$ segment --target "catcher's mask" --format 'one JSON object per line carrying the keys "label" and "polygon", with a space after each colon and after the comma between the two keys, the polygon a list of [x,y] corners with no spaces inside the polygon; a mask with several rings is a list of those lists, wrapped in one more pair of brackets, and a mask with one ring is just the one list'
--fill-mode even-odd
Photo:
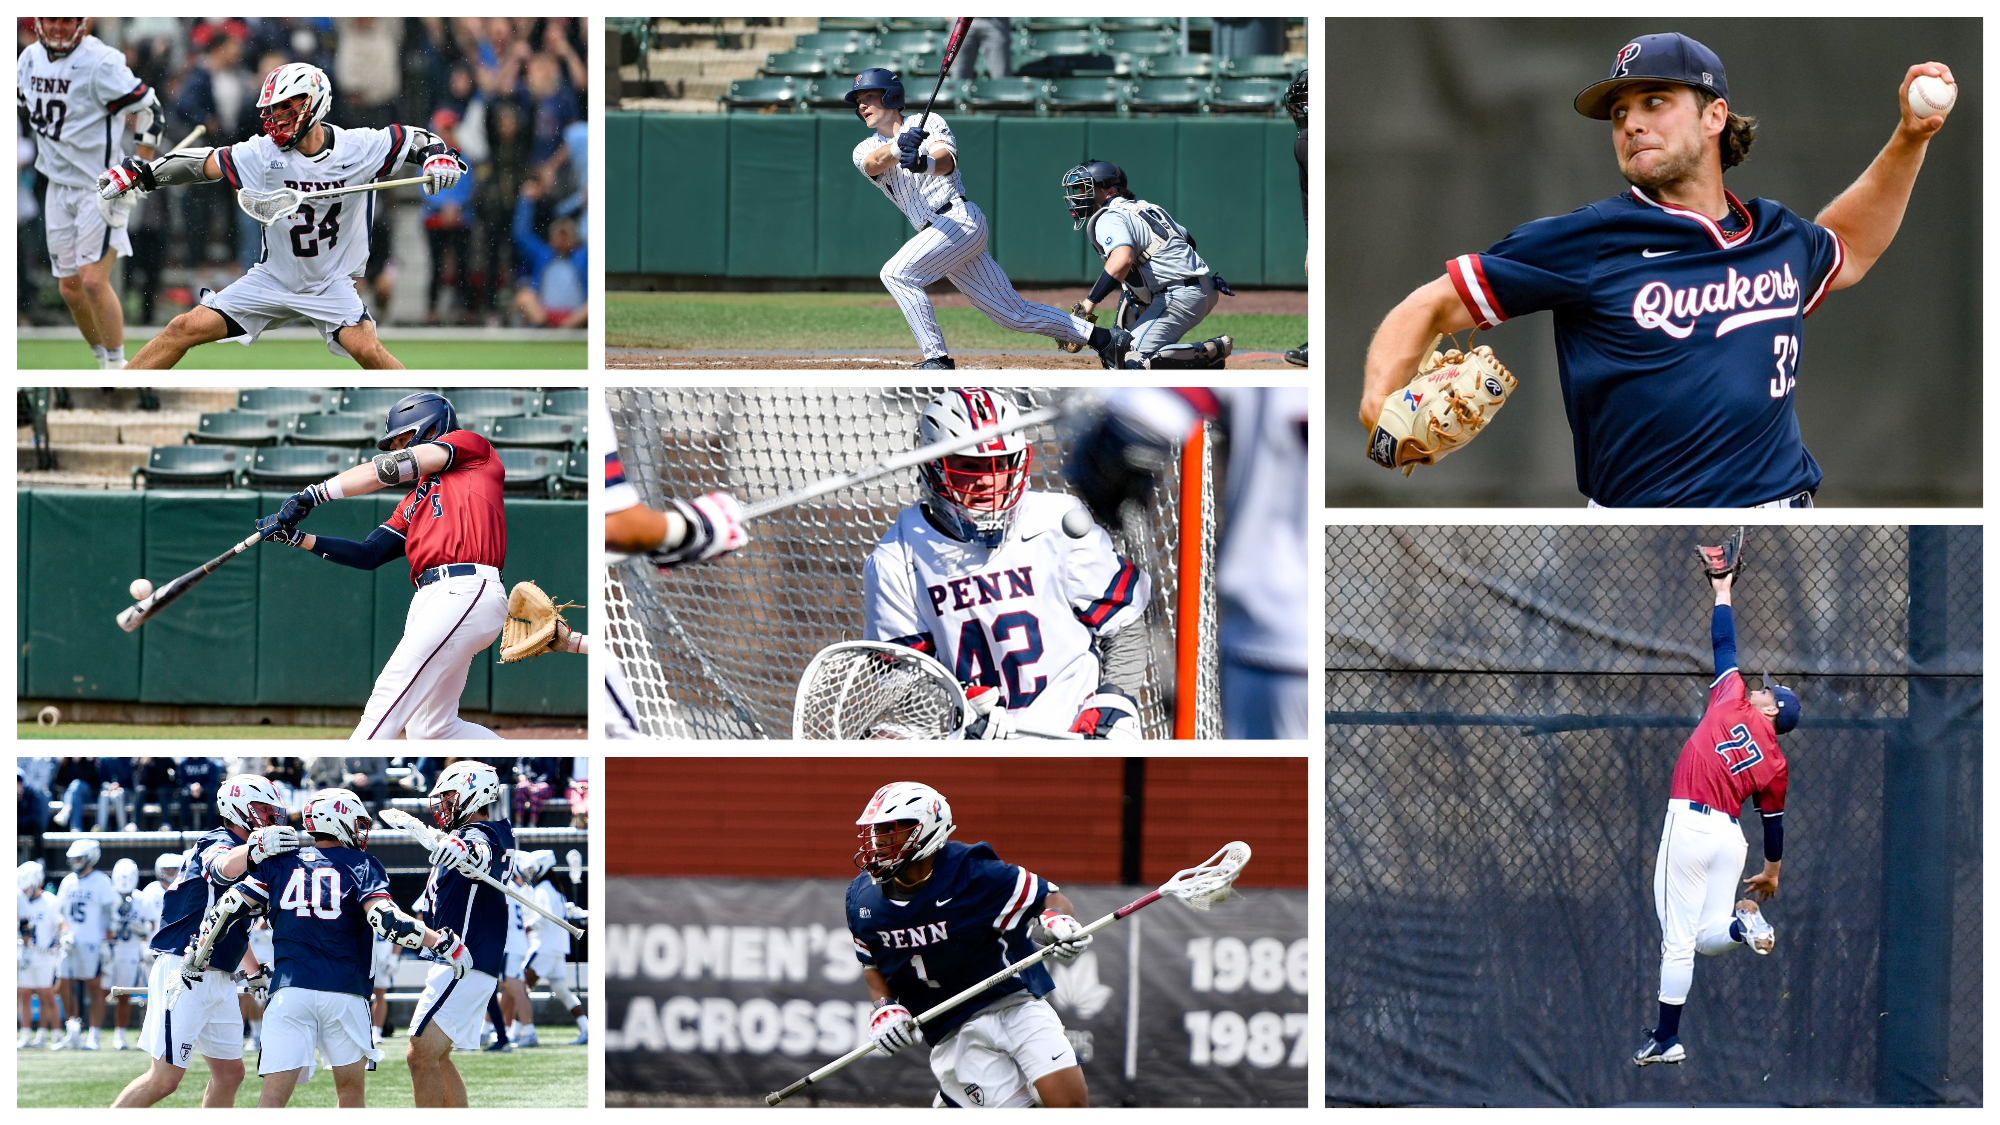
{"label": "catcher's mask", "polygon": [[1126,175],[1117,165],[1108,161],[1087,159],[1084,163],[1069,169],[1062,177],[1062,189],[1075,230],[1081,230],[1084,224],[1101,206],[1096,197],[1097,187],[1102,186],[1127,189]]}

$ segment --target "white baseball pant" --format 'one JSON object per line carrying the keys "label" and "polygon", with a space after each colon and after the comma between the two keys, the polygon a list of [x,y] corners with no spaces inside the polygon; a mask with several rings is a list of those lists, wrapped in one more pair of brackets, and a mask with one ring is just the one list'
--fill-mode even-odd
{"label": "white baseball pant", "polygon": [[1659,1001],[1665,1004],[1684,1005],[1692,982],[1694,954],[1714,956],[1742,946],[1729,935],[1748,845],[1736,821],[1718,810],[1696,811],[1690,801],[1672,800],[1666,817],[1654,875],[1655,904],[1662,930]]}
{"label": "white baseball pant", "polygon": [[480,564],[473,575],[447,577],[418,588],[407,611],[404,635],[376,682],[352,740],[393,739],[402,732],[412,739],[499,739],[491,730],[458,718],[457,707],[472,660],[491,645],[505,624],[507,603],[498,569]]}
{"label": "white baseball pant", "polygon": [[1027,300],[1017,293],[1005,273],[987,251],[988,231],[986,218],[973,202],[961,200],[913,237],[880,269],[880,279],[902,310],[925,359],[944,356],[948,352],[925,287],[947,278],[973,305],[999,325],[1017,331],[1048,336],[1063,344],[1087,342],[1091,324],[1062,310]]}

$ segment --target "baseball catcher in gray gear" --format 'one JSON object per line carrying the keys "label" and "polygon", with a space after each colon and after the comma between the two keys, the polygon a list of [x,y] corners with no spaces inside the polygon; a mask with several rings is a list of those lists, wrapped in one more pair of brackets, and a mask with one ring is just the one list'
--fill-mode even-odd
{"label": "baseball catcher in gray gear", "polygon": [[1065,172],[1062,186],[1074,229],[1083,230],[1105,266],[1087,298],[1070,311],[1088,318],[1114,289],[1122,290],[1110,340],[1097,351],[1105,368],[1222,368],[1233,344],[1227,335],[1194,344],[1179,343],[1231,290],[1198,254],[1193,236],[1161,207],[1136,197],[1129,189],[1123,171],[1110,161],[1090,160]]}

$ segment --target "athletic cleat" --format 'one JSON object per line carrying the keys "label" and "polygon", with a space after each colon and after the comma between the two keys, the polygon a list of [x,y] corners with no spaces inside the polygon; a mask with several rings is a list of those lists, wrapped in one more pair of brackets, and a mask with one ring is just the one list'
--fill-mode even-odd
{"label": "athletic cleat", "polygon": [[1113,370],[1123,369],[1127,353],[1131,347],[1133,340],[1132,334],[1121,328],[1111,328],[1110,337],[1102,347],[1096,350],[1103,368]]}
{"label": "athletic cleat", "polygon": [[1298,348],[1287,351],[1284,355],[1285,362],[1293,365],[1303,367],[1309,366],[1308,355],[1308,344],[1302,344]]}
{"label": "athletic cleat", "polygon": [[92,1029],[85,1040],[79,1045],[81,1049],[89,1051],[100,1051],[99,1037],[96,1029]]}
{"label": "athletic cleat", "polygon": [[955,370],[955,362],[947,354],[946,356],[930,357],[917,364],[913,365],[914,370]]}
{"label": "athletic cleat", "polygon": [[116,1029],[114,1036],[114,1049],[120,1051],[124,1051],[129,1049],[126,1038],[125,1029]]}
{"label": "athletic cleat", "polygon": [[1743,943],[1760,956],[1769,954],[1775,946],[1775,930],[1763,917],[1755,901],[1744,899],[1737,904],[1735,916],[1741,925]]}
{"label": "athletic cleat", "polygon": [[487,1052],[512,1053],[515,1049],[514,1042],[509,1041],[497,1041],[481,1049]]}
{"label": "athletic cleat", "polygon": [[1685,1049],[1676,1037],[1663,1044],[1654,1039],[1650,1031],[1645,1041],[1633,1054],[1632,1059],[1635,1064],[1641,1067],[1658,1063],[1677,1064],[1684,1062],[1686,1055]]}
{"label": "athletic cleat", "polygon": [[581,1045],[587,1045],[589,1041],[588,1032],[580,1030],[577,1036],[570,1041],[568,1045],[574,1046]]}

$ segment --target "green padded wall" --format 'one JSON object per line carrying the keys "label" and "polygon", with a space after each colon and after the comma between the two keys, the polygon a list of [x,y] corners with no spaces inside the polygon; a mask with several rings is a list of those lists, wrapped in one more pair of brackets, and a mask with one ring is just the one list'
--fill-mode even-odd
{"label": "green padded wall", "polygon": [[159,585],[219,552],[229,541],[223,539],[195,562],[169,572],[143,568],[144,522],[143,494],[134,492],[57,492],[21,491],[17,493],[17,524],[25,524],[17,546],[21,579],[20,671],[16,677],[28,697],[128,700],[139,699],[141,633],[124,633],[115,623],[116,615],[132,604],[127,588],[133,579],[149,575]]}
{"label": "green padded wall", "polygon": [[636,196],[639,271],[654,273],[689,274],[721,274],[728,269],[729,230],[725,221],[729,204],[731,133],[727,119],[713,115],[614,115],[640,118],[638,142],[639,176],[625,187]]}
{"label": "green padded wall", "polygon": [[1195,234],[1202,255],[1213,270],[1230,279],[1242,279],[1249,284],[1262,284],[1264,261],[1262,202],[1265,198],[1264,130],[1237,121],[1192,119],[1181,123],[1181,153],[1177,181],[1179,205],[1172,213]]}
{"label": "green padded wall", "polygon": [[1271,123],[1265,130],[1265,166],[1264,243],[1267,248],[1264,277],[1267,285],[1304,286],[1308,280],[1304,264],[1308,236],[1298,185],[1298,164],[1293,151],[1297,131],[1287,123]]}
{"label": "green padded wall", "polygon": [[[256,704],[276,706],[349,706],[368,695],[372,672],[362,654],[372,654],[374,583],[371,574],[331,562],[302,550],[261,543],[257,551]],[[365,539],[377,524],[372,503],[362,500],[321,505],[301,527],[311,533],[357,541]],[[257,510],[262,514],[276,513],[291,493],[265,492],[257,494]]]}
{"label": "green padded wall", "polygon": [[[137,631],[141,646],[139,701],[169,705],[211,704],[248,705],[256,703],[258,573],[263,547],[259,545],[223,565]],[[237,491],[144,491],[144,574],[160,585],[201,565],[250,533],[261,514],[256,493]],[[310,639],[324,604],[296,626],[299,636]]]}
{"label": "green padded wall", "polygon": [[[728,271],[732,276],[811,277],[814,271],[815,210],[811,203],[816,179],[817,123],[813,116],[774,116],[754,115],[727,117],[732,136],[728,147],[727,246]],[[698,162],[691,155],[683,158],[686,163]]]}
{"label": "green padded wall", "polygon": [[639,268],[639,246],[644,233],[641,225],[638,193],[641,171],[639,138],[641,117],[637,114],[611,113],[606,116],[604,138],[606,198],[605,203],[605,230],[612,233],[602,251],[605,268],[610,274],[636,272]]}
{"label": "green padded wall", "polygon": [[801,251],[812,251],[814,277],[868,277],[878,275],[882,265],[913,232],[908,222],[883,192],[853,166],[852,148],[868,134],[858,121],[828,116],[817,119],[816,223],[819,237]]}
{"label": "green padded wall", "polygon": [[1083,118],[1051,119],[1010,118],[999,121],[995,166],[1001,173],[990,202],[975,200],[1000,218],[992,226],[1006,233],[995,237],[988,249],[1015,283],[1038,280],[1084,280],[1081,233],[1073,231],[1059,193],[1062,173],[1082,160],[1089,124]]}

